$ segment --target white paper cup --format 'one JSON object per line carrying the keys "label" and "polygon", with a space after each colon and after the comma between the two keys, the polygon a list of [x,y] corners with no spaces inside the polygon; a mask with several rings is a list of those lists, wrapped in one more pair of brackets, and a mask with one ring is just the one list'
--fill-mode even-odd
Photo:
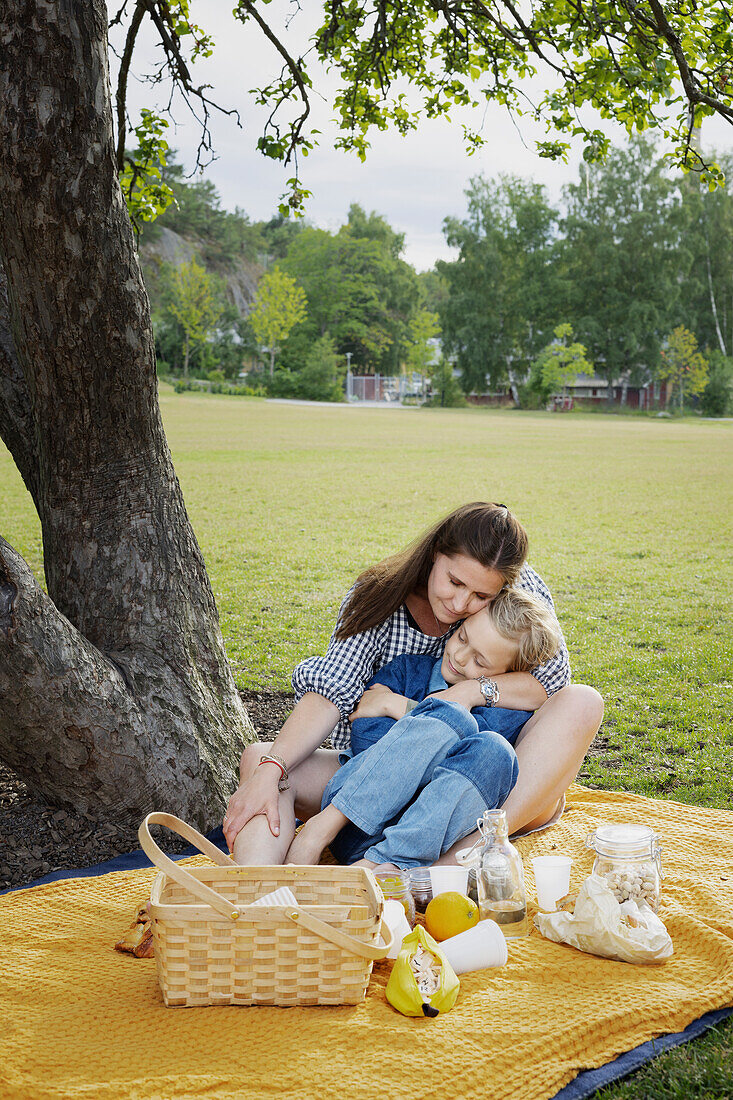
{"label": "white paper cup", "polygon": [[506,964],[508,956],[507,940],[498,924],[491,920],[480,920],[475,926],[455,936],[441,942],[439,946],[458,975],[476,970],[492,967],[499,967]]}
{"label": "white paper cup", "polygon": [[451,866],[430,867],[432,891],[433,897],[448,891],[455,891],[465,895],[467,887],[468,868]]}
{"label": "white paper cup", "polygon": [[393,936],[393,943],[387,956],[388,959],[396,959],[401,947],[403,938],[412,931],[406,916],[404,906],[397,899],[387,899],[384,904],[384,920],[392,932]]}
{"label": "white paper cup", "polygon": [[532,858],[539,908],[548,912],[556,912],[556,904],[558,900],[566,895],[569,890],[570,872],[572,861],[570,857],[559,855],[547,855]]}

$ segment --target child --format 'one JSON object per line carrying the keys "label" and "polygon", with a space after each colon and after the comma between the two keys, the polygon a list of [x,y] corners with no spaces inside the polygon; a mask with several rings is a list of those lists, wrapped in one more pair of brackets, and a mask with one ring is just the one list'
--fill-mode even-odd
{"label": "child", "polygon": [[413,653],[398,657],[376,673],[352,719],[352,755],[335,774],[324,790],[321,812],[307,821],[288,850],[288,863],[317,863],[326,844],[340,862],[374,866],[387,863],[403,867],[431,865],[454,843],[470,833],[484,810],[502,805],[518,778],[518,765],[512,745],[531,713],[481,705],[470,712],[457,703],[434,695],[461,681],[480,678],[486,685],[486,695],[492,695],[491,677],[509,671],[531,671],[553,656],[560,644],[556,622],[548,607],[522,590],[510,589],[499,594],[488,607],[465,620],[447,642],[441,659]]}

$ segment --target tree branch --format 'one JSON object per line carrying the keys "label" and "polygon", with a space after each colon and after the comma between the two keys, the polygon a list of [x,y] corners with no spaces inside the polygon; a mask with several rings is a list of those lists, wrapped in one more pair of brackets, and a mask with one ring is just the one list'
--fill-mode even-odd
{"label": "tree branch", "polygon": [[126,106],[127,84],[130,66],[138,32],[147,7],[145,0],[138,0],[132,18],[125,41],[125,45],[121,60],[116,95],[117,135],[116,163],[118,172],[122,173],[124,166],[124,161],[126,130]]}
{"label": "tree branch", "polygon": [[[102,801],[127,817],[131,769],[138,777],[138,793],[146,790],[144,758],[135,759],[135,742],[146,734],[137,705],[118,670],[64,618],[38,584],[21,556],[0,536],[0,757],[34,788],[55,804],[63,804],[72,788],[78,795],[77,808],[85,812]],[[98,773],[94,761],[104,757],[105,767]]]}
{"label": "tree branch", "polygon": [[305,79],[301,63],[293,58],[279,39],[260,15],[254,3],[249,0],[239,0],[239,9],[244,11],[253,18],[263,33],[281,56],[297,87],[303,104],[303,110],[291,131],[290,148],[284,162],[286,165],[296,148],[300,134],[310,113],[310,102]]}
{"label": "tree branch", "polygon": [[[667,42],[678,69],[685,93],[693,111],[696,104],[703,104],[710,107],[733,125],[733,108],[718,99],[703,92],[698,83],[689,64],[679,37],[668,21],[661,3],[657,0],[647,0],[656,20],[655,30]],[[632,5],[633,18],[638,18],[637,6]]]}
{"label": "tree branch", "polygon": [[[202,128],[202,133],[198,148],[195,169],[201,165],[201,152],[212,150],[212,141],[209,126],[210,108],[236,119],[237,125],[241,127],[241,120],[237,108],[227,109],[222,107],[205,94],[206,85],[196,87],[193,83],[188,66],[180,46],[180,40],[174,26],[167,0],[140,0],[147,11],[157,30],[166,58],[162,71],[171,76],[173,82],[172,99],[174,90],[179,90],[187,106]],[[189,96],[197,97],[203,109],[203,117],[199,118],[190,101]],[[151,82],[156,83],[161,78],[160,74]],[[169,100],[168,111],[172,104]]]}

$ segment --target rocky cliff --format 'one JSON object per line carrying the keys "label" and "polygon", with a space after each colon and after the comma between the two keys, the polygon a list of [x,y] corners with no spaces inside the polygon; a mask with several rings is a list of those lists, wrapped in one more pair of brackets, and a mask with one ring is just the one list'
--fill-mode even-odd
{"label": "rocky cliff", "polygon": [[206,242],[200,239],[183,237],[167,227],[159,227],[154,237],[143,239],[140,249],[140,255],[144,271],[155,278],[155,274],[162,263],[181,265],[195,258],[208,270],[220,277],[225,284],[228,297],[239,313],[246,316],[249,312],[256,293],[258,282],[265,269],[263,265],[240,257],[231,262],[221,261],[212,262],[208,257],[209,250]]}

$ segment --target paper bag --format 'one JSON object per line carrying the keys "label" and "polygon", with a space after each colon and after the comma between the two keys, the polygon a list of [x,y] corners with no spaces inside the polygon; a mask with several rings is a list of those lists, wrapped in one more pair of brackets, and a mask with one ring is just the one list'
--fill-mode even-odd
{"label": "paper bag", "polygon": [[543,936],[555,942],[567,944],[585,952],[623,962],[647,964],[662,963],[673,954],[672,941],[663,923],[648,905],[628,900],[620,904],[603,878],[592,874],[585,881],[579,893],[573,912],[537,913],[535,925]]}

